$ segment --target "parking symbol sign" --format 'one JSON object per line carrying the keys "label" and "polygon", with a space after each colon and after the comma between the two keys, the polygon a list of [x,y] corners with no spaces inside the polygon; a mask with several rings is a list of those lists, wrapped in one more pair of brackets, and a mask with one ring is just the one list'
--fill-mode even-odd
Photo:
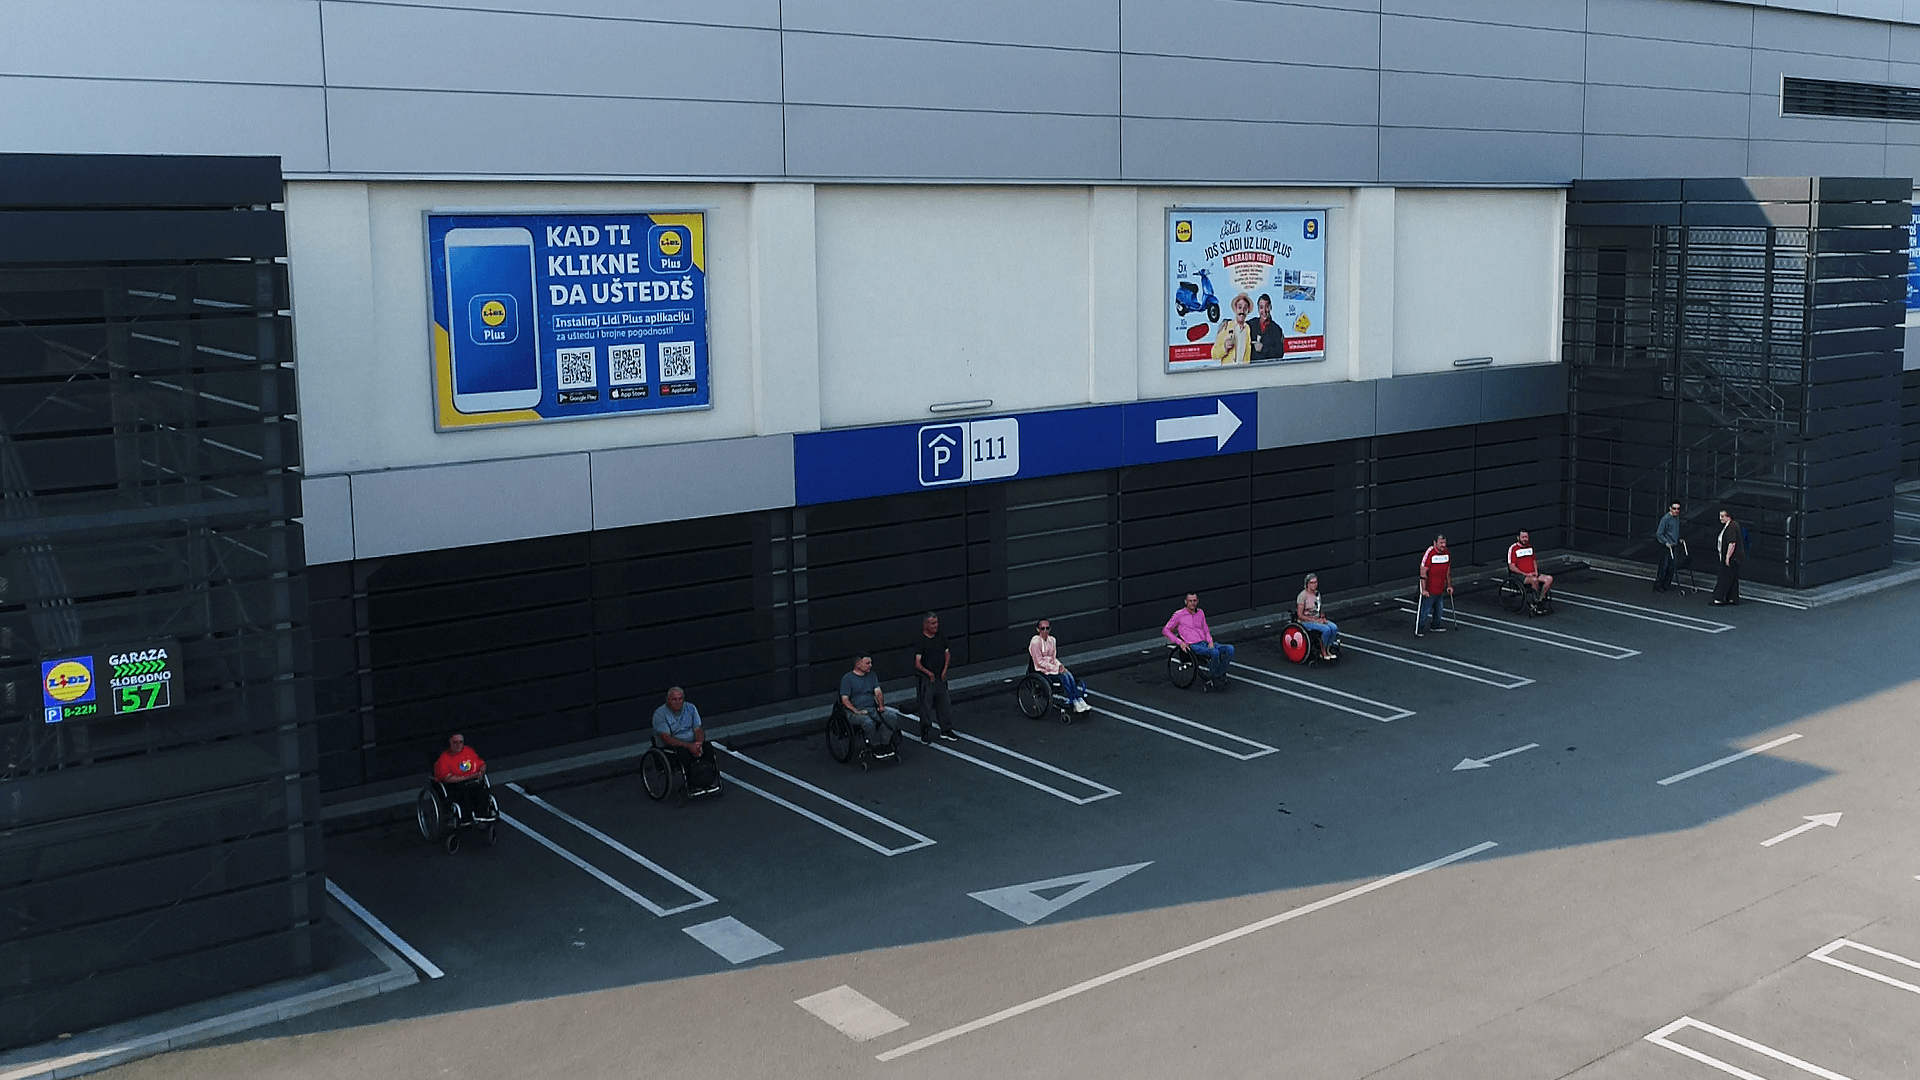
{"label": "parking symbol sign", "polygon": [[968,459],[966,450],[968,438],[968,425],[963,423],[924,426],[919,431],[919,482],[923,487],[965,482],[968,478]]}

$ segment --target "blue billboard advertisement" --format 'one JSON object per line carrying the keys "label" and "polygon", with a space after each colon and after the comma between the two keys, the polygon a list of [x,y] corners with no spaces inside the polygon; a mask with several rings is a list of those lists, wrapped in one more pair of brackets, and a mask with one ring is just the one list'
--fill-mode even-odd
{"label": "blue billboard advertisement", "polygon": [[692,212],[618,211],[583,213],[433,212],[427,215],[436,429],[448,430],[710,407],[703,213]]}

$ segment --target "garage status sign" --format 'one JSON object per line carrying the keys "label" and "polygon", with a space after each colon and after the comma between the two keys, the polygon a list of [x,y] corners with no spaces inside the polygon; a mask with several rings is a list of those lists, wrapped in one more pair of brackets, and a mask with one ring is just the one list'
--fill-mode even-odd
{"label": "garage status sign", "polygon": [[1167,370],[1174,372],[1321,359],[1325,357],[1326,210],[1322,209],[1207,209],[1175,208],[1168,211]]}
{"label": "garage status sign", "polygon": [[103,715],[119,716],[167,709],[176,703],[179,648],[176,642],[166,641],[43,660],[41,666],[44,718],[47,723],[96,719]]}
{"label": "garage status sign", "polygon": [[436,428],[446,430],[710,407],[703,213],[695,212],[611,211],[598,213],[428,212],[427,220]]}

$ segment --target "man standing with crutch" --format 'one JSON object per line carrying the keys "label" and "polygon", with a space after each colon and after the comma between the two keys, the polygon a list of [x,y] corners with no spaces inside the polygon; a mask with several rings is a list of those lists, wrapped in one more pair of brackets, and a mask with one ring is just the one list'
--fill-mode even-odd
{"label": "man standing with crutch", "polygon": [[1434,632],[1444,632],[1446,628],[1439,621],[1445,598],[1453,593],[1450,583],[1450,556],[1446,537],[1438,534],[1433,543],[1426,551],[1421,560],[1417,585],[1419,598],[1416,610],[1415,633],[1421,637],[1423,620]]}

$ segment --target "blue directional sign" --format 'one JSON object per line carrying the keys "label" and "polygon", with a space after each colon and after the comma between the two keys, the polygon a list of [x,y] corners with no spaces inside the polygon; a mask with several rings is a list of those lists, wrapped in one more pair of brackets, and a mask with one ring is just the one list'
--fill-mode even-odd
{"label": "blue directional sign", "polygon": [[1916,206],[1911,209],[1908,252],[1909,264],[1907,279],[1907,311],[1920,310],[1920,206]]}
{"label": "blue directional sign", "polygon": [[1057,475],[1116,467],[1252,451],[1256,444],[1257,396],[1246,393],[1057,410],[968,420],[841,430],[796,435],[794,443],[796,503],[807,505],[1016,478]]}

